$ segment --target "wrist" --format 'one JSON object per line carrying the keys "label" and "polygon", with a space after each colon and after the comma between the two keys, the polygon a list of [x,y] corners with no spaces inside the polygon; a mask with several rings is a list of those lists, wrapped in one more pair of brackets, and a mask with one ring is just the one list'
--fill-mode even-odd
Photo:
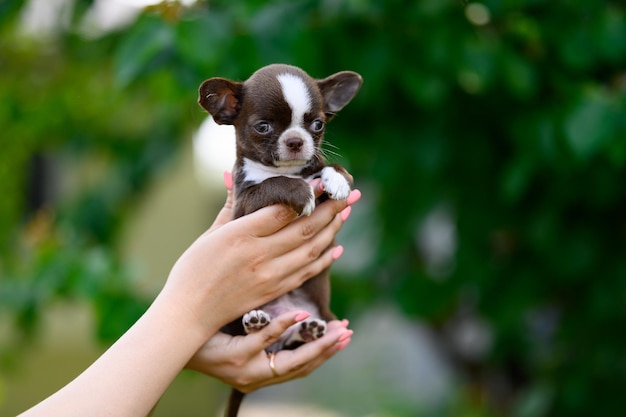
{"label": "wrist", "polygon": [[209,338],[219,330],[221,326],[213,321],[210,317],[203,317],[193,308],[188,304],[184,302],[182,297],[170,293],[166,291],[162,291],[156,298],[150,308],[158,310],[163,317],[179,329],[183,330],[185,336],[194,348],[194,352]]}

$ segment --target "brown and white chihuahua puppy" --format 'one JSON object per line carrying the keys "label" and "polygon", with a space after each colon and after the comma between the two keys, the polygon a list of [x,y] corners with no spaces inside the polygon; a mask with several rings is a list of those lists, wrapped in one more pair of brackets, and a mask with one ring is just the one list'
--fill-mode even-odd
{"label": "brown and white chihuahua puppy", "polygon": [[[288,205],[300,215],[310,215],[316,206],[316,199],[309,181],[320,177],[325,194],[322,198],[343,199],[348,198],[352,185],[352,176],[340,165],[327,165],[321,147],[326,123],[354,97],[363,82],[359,74],[347,71],[340,72],[321,80],[315,80],[299,68],[280,63],[261,68],[244,82],[236,82],[222,78],[210,78],[199,87],[199,104],[212,115],[217,124],[234,125],[236,133],[236,160],[233,172],[234,184],[234,217],[238,218],[266,206],[278,203]],[[323,337],[327,321],[335,318],[329,307],[330,293],[329,270],[325,271],[304,283],[301,287],[246,314],[242,318],[227,325],[221,330],[232,335],[242,335],[262,329],[274,318],[289,310],[302,309],[311,313],[310,318],[289,328],[267,351],[276,352],[282,349],[292,349],[303,343]],[[233,388],[224,416],[235,417],[244,394]]]}

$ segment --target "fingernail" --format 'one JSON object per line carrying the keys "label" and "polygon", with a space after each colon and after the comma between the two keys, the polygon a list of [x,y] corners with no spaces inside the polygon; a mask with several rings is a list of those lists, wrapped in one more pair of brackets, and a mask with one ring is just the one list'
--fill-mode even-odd
{"label": "fingernail", "polygon": [[352,209],[351,210],[351,206],[349,206],[344,209],[343,210],[340,214],[341,219],[345,222],[349,217]]}
{"label": "fingernail", "polygon": [[354,204],[355,203],[361,198],[361,194],[360,190],[356,189],[354,190],[352,190],[347,199],[347,204],[350,205]]}
{"label": "fingernail", "polygon": [[339,342],[338,347],[338,351],[340,351],[344,349],[348,346],[351,341],[351,339],[349,338],[341,342]]}
{"label": "fingernail", "polygon": [[315,190],[318,189],[321,191],[322,191],[321,179],[317,178],[319,179],[315,179],[310,182],[311,187]]}
{"label": "fingernail", "polygon": [[343,246],[338,246],[333,249],[332,256],[333,260],[336,260],[340,258],[343,253],[344,249]]}
{"label": "fingernail", "polygon": [[349,324],[349,320],[347,319],[343,319],[341,322],[342,326],[347,328],[347,327]]}
{"label": "fingernail", "polygon": [[346,339],[350,339],[354,332],[352,330],[348,330],[345,332],[339,337],[338,342],[342,342],[346,340]]}
{"label": "fingernail", "polygon": [[294,318],[295,321],[298,322],[302,321],[310,317],[310,313],[306,312],[299,312]]}
{"label": "fingernail", "polygon": [[225,187],[229,190],[232,190],[233,186],[233,182],[232,173],[228,171],[224,171],[223,175],[224,183]]}
{"label": "fingernail", "polygon": [[312,187],[313,187],[313,190],[321,190],[322,188],[322,180],[318,178],[315,179],[308,184]]}

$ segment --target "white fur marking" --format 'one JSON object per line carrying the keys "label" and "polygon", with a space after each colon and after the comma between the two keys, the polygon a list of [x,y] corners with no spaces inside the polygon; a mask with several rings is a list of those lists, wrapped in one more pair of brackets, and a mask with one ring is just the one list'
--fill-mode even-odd
{"label": "white fur marking", "polygon": [[304,82],[301,77],[287,73],[277,75],[277,79],[281,85],[283,95],[286,101],[292,109],[292,114],[291,127],[301,125],[305,113],[309,112],[311,107],[311,98]]}
{"label": "white fur marking", "polygon": [[307,216],[311,215],[316,206],[316,200],[313,188],[311,186],[310,189],[310,195],[309,200],[303,209],[302,214],[301,212],[302,215]]}
{"label": "white fur marking", "polygon": [[350,193],[350,185],[343,175],[338,172],[332,167],[326,167],[322,169],[321,178],[326,192],[330,197],[332,199],[339,200],[347,198]]}
{"label": "white fur marking", "polygon": [[245,176],[245,180],[253,182],[254,184],[258,184],[269,178],[280,176],[284,176],[294,178],[303,178],[297,174],[303,169],[301,165],[294,166],[270,167],[244,157],[243,169]]}
{"label": "white fur marking", "polygon": [[[255,184],[259,184],[269,178],[281,176],[303,179],[300,175],[296,174],[303,168],[299,166],[269,167],[246,158],[244,158],[243,171],[245,175],[245,181],[250,181]],[[315,208],[316,202],[314,191],[312,187],[310,187],[310,195],[309,200],[303,209],[302,215],[309,216]]]}
{"label": "white fur marking", "polygon": [[302,165],[303,166],[312,158],[315,152],[315,148],[313,139],[309,133],[304,129],[298,126],[294,126],[282,133],[278,140],[280,145],[278,152],[280,160],[288,160],[292,157],[285,144],[286,140],[292,137],[300,137],[303,141],[303,146],[298,158],[304,161]]}
{"label": "white fur marking", "polygon": [[255,332],[261,329],[269,324],[271,320],[271,316],[262,310],[253,310],[243,315],[242,322],[244,329],[247,334]]}

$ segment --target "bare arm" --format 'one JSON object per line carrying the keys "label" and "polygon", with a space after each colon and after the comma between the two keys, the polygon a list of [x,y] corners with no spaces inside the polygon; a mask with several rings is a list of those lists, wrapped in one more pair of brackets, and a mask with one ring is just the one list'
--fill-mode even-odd
{"label": "bare arm", "polygon": [[[331,264],[338,254],[332,249],[326,250],[345,219],[346,201],[326,201],[311,216],[294,220],[296,214],[284,206],[268,207],[229,223],[230,198],[211,228],[196,240],[183,254],[174,266],[163,289],[143,316],[95,362],[73,381],[22,415],[26,417],[43,416],[146,416],[178,373],[218,330],[223,325],[241,315],[246,311],[296,287]],[[359,195],[353,195],[352,200],[356,201]],[[326,345],[317,344],[318,350]]]}

